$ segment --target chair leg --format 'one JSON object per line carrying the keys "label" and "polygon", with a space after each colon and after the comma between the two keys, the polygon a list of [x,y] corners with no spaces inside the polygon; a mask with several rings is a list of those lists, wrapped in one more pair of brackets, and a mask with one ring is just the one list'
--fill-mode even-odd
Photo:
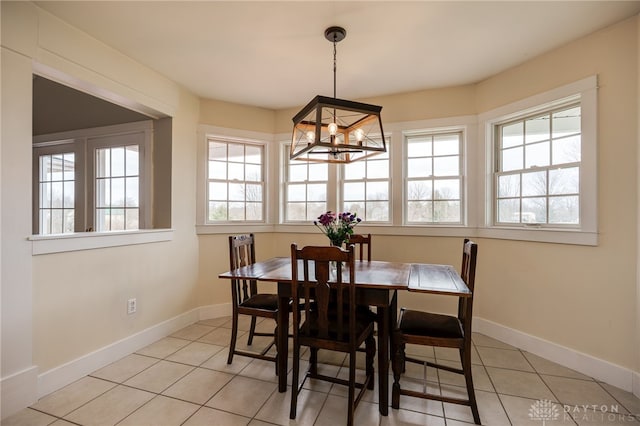
{"label": "chair leg", "polygon": [[375,340],[373,336],[369,336],[365,341],[366,357],[366,375],[370,378],[368,384],[368,389],[373,391],[374,387],[374,378],[375,374],[374,369],[374,361],[376,350],[376,344]]}
{"label": "chair leg", "polygon": [[316,348],[310,348],[309,367],[309,372],[311,373],[312,377],[317,375],[317,361],[318,349]]}
{"label": "chair leg", "polygon": [[471,409],[475,424],[481,424],[473,383],[471,364],[471,349],[470,345],[465,345],[465,347],[460,349],[460,354],[466,385],[469,400]]}
{"label": "chair leg", "polygon": [[354,422],[355,400],[355,390],[356,368],[356,351],[354,350],[349,353],[349,378],[348,401],[348,411],[347,426],[353,426]]}
{"label": "chair leg", "polygon": [[252,343],[255,331],[256,323],[256,316],[252,316],[251,318],[251,322],[248,339],[247,345],[251,347]]}
{"label": "chair leg", "polygon": [[405,362],[405,345],[401,343],[394,343],[392,346],[392,366],[394,381],[392,388],[392,408],[399,409],[399,403],[401,387],[400,386],[400,375],[404,372]]}
{"label": "chair leg", "polygon": [[277,354],[279,353],[278,348],[278,330],[277,321],[276,324],[274,331],[274,345],[276,350],[276,354],[275,371],[276,376],[278,376],[279,370],[278,372],[278,367]]}
{"label": "chair leg", "polygon": [[293,361],[291,394],[290,415],[290,419],[295,419],[297,412],[297,401],[299,386],[299,363],[300,347],[294,341],[293,354]]}
{"label": "chair leg", "polygon": [[236,345],[237,334],[238,328],[238,312],[233,312],[232,317],[232,328],[231,339],[229,348],[229,352],[227,361],[227,365],[232,363]]}

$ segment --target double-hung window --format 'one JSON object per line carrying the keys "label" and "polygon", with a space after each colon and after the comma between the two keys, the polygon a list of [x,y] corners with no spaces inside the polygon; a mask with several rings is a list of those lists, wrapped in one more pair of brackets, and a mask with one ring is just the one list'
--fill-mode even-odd
{"label": "double-hung window", "polygon": [[490,237],[560,243],[596,245],[598,241],[597,218],[597,76],[592,76],[498,108],[480,116],[480,123],[484,127],[485,147],[485,213],[483,234]]}
{"label": "double-hung window", "polygon": [[571,103],[495,125],[496,140],[495,205],[495,224],[500,225],[534,224],[538,226],[574,227],[580,224],[581,125],[581,108],[579,103]]}
{"label": "double-hung window", "polygon": [[406,146],[406,224],[445,225],[463,224],[463,201],[462,154],[463,133],[459,131],[449,132],[425,133],[409,134],[405,136]]}
{"label": "double-hung window", "polygon": [[145,176],[145,148],[150,144],[151,122],[142,122],[125,125],[74,131],[75,137],[67,139],[56,139],[56,135],[44,135],[34,142],[33,155],[34,200],[33,227],[34,234],[47,235],[91,231],[99,232],[143,229],[149,221],[145,220],[146,208],[150,203],[149,190],[145,188],[148,180]]}
{"label": "double-hung window", "polygon": [[208,155],[207,168],[207,211],[206,215],[208,223],[215,223],[241,221],[246,222],[263,222],[265,215],[265,205],[264,201],[265,185],[264,179],[265,171],[265,149],[262,143],[226,139],[212,136],[207,138]]}
{"label": "double-hung window", "polygon": [[368,222],[390,222],[390,172],[389,155],[388,151],[352,163],[348,163],[343,165],[342,188],[343,210],[355,213],[364,220]]}
{"label": "double-hung window", "polygon": [[143,170],[143,165],[141,161],[144,139],[141,134],[129,134],[116,137],[95,138],[89,141],[90,151],[93,158],[88,164],[89,174],[94,177],[89,199],[90,203],[90,210],[95,211],[95,220],[94,227],[97,232],[117,230],[128,230],[140,228],[141,209],[142,205],[140,195],[141,181]]}
{"label": "double-hung window", "polygon": [[284,222],[306,222],[314,220],[328,209],[328,195],[329,163],[318,163],[295,160],[289,160],[289,147],[283,148],[284,178]]}
{"label": "double-hung window", "polygon": [[[33,223],[35,232],[44,235],[68,233],[72,233],[84,225],[81,220],[83,215],[82,190],[82,156],[79,151],[81,145],[71,142],[43,147],[35,150],[34,179],[37,183],[34,187],[34,206],[37,206],[37,213],[34,212],[34,219]],[[76,192],[81,196],[76,198]]]}

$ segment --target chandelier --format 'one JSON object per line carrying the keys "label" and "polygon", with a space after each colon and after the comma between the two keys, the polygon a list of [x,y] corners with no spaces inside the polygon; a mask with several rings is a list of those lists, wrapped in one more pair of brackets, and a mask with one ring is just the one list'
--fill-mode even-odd
{"label": "chandelier", "polygon": [[382,107],[363,103],[336,98],[336,45],[346,37],[346,29],[336,26],[325,29],[325,38],[333,43],[333,97],[317,96],[298,112],[292,119],[294,124],[290,154],[290,159],[315,162],[342,163],[349,163],[386,151],[386,146],[380,114]]}

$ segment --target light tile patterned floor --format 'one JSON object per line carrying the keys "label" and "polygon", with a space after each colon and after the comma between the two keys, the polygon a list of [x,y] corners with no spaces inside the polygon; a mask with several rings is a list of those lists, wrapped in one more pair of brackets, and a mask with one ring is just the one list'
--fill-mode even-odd
{"label": "light tile patterned floor", "polygon": [[[274,363],[236,356],[231,366],[226,364],[231,322],[229,316],[195,323],[81,379],[43,398],[32,406],[3,421],[1,425],[72,425],[206,425],[340,425],[346,422],[346,395],[343,387],[309,380],[299,398],[297,420],[289,421],[290,392],[278,393]],[[545,418],[547,426],[566,425],[640,425],[640,400],[629,393],[483,335],[475,334],[472,358],[474,380],[481,418],[484,425],[537,425]],[[356,412],[356,425],[400,426],[405,425],[461,426],[474,422],[468,407],[402,396],[400,410],[390,409],[388,418],[378,415],[377,388],[366,393]],[[463,378],[454,374],[409,364],[402,382],[403,387],[418,389],[426,388],[444,395],[466,395]],[[407,347],[409,353],[452,365],[459,363],[457,351],[438,348]],[[321,369],[325,374],[342,375],[346,373],[344,355],[321,356]],[[240,335],[238,345],[245,349],[258,350],[267,345],[269,338],[256,337],[252,348],[246,348],[246,335]],[[265,319],[257,326],[264,331],[273,331],[274,323]],[[535,409],[548,410],[534,421]],[[248,321],[241,321],[243,333],[248,329]]]}

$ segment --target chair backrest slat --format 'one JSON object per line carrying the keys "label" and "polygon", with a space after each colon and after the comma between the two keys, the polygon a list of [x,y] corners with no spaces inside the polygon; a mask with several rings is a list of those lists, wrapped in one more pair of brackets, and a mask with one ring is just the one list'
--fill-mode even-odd
{"label": "chair backrest slat", "polygon": [[348,244],[353,244],[357,247],[359,255],[359,260],[365,260],[364,255],[364,249],[366,245],[367,254],[366,260],[371,262],[371,257],[372,239],[371,234],[364,235],[362,234],[352,234],[349,239]]}
{"label": "chair backrest slat", "polygon": [[[244,234],[242,235],[229,236],[230,268],[232,270],[255,263],[255,241],[254,234]],[[257,282],[254,280],[241,280],[232,280],[232,296],[240,303],[257,293]]]}
{"label": "chair backrest slat", "polygon": [[468,239],[464,239],[463,249],[462,264],[460,274],[462,279],[472,293],[472,297],[464,297],[459,299],[458,317],[464,324],[467,320],[470,323],[472,315],[473,303],[473,295],[475,284],[475,277],[477,257],[477,244]]}
{"label": "chair backrest slat", "polygon": [[[347,335],[353,335],[355,331],[355,279],[354,248],[351,244],[348,251],[332,246],[308,246],[298,250],[296,243],[291,245],[292,273],[292,289],[294,332],[296,334],[301,316],[300,309],[300,301],[302,303],[305,320],[313,317],[314,321],[305,321],[304,333],[309,336],[313,333],[317,333],[317,338],[330,339],[332,331],[336,333],[336,338],[341,339]],[[336,330],[329,330],[330,316],[338,326]],[[345,264],[349,265],[348,274],[344,274]],[[344,329],[343,325],[348,317],[348,329]],[[299,268],[301,264],[303,274],[300,278]],[[316,329],[310,329],[312,322]]]}

